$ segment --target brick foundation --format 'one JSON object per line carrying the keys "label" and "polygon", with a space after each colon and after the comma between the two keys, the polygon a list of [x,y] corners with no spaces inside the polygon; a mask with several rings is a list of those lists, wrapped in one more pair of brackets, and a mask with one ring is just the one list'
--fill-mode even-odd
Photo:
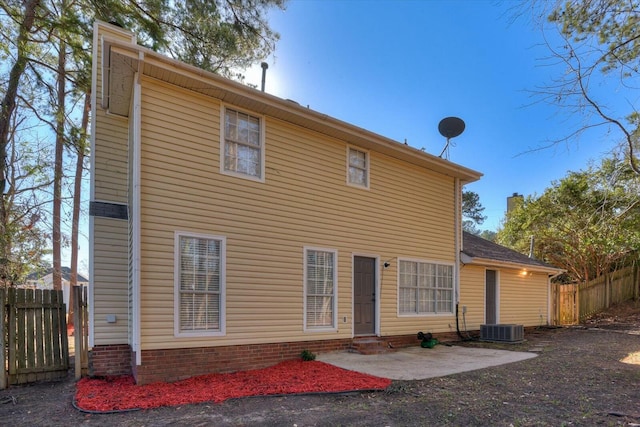
{"label": "brick foundation", "polygon": [[145,384],[160,381],[175,381],[198,375],[256,369],[267,367],[284,360],[298,358],[301,352],[306,349],[314,353],[319,353],[340,350],[347,350],[351,342],[350,338],[341,340],[311,341],[265,344],[255,344],[243,346],[208,347],[157,350],[142,351],[142,364],[134,367],[134,374],[137,384]]}
{"label": "brick foundation", "polygon": [[108,376],[127,375],[131,374],[132,360],[132,354],[130,346],[126,344],[120,345],[108,345],[94,346],[89,353],[89,374],[92,376]]}
{"label": "brick foundation", "polygon": [[[171,382],[199,375],[265,368],[284,360],[298,358],[304,349],[317,354],[340,350],[347,351],[351,346],[352,339],[341,339],[339,340],[310,341],[214,347],[207,347],[155,350],[146,350],[142,352],[142,365],[135,366],[135,355],[128,345],[102,346],[94,347],[91,353],[91,375],[99,376],[133,374],[137,384],[145,384],[162,381]],[[409,335],[381,337],[395,349],[420,344],[415,334]],[[454,334],[434,334],[440,341],[455,341],[459,338]]]}

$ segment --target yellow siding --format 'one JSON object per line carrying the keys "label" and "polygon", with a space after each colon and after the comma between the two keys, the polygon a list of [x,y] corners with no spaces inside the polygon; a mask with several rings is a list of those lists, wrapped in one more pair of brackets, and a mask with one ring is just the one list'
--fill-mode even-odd
{"label": "yellow siding", "polygon": [[[464,330],[463,320],[466,320],[466,330],[479,330],[481,324],[485,324],[485,267],[472,265],[463,265],[460,271],[460,302],[459,306],[460,326],[461,330]],[[462,307],[468,307],[463,319]]]}
{"label": "yellow siding", "polygon": [[[452,178],[437,174],[374,152],[370,153],[370,191],[346,186],[346,142],[333,139],[266,117],[266,183],[261,183],[220,174],[220,104],[214,99],[202,96],[150,79],[143,79],[142,101],[141,232],[141,324],[143,349],[339,338],[351,337],[352,254],[378,255],[381,261],[391,260],[391,267],[384,271],[382,279],[382,334],[414,333],[419,330],[448,330],[454,316],[397,318],[397,256],[454,263],[454,187]],[[174,338],[174,281],[174,231],[184,231],[227,236],[227,333],[225,337]],[[338,331],[329,333],[303,333],[303,250],[304,246],[338,249]]]}
{"label": "yellow siding", "polygon": [[500,271],[500,323],[510,324],[511,323],[522,324],[525,326],[538,326],[547,324],[548,288],[547,274],[535,273],[525,276],[520,275],[520,271],[514,270]]}
{"label": "yellow siding", "polygon": [[[96,345],[117,344],[128,343],[128,270],[127,237],[128,230],[127,221],[104,218],[94,218],[94,244],[93,267],[94,305],[91,312],[94,317],[94,333]],[[116,323],[106,323],[106,316],[110,314],[115,314],[117,318]]]}
{"label": "yellow siding", "polygon": [[93,156],[93,167],[92,172],[94,176],[95,184],[94,200],[101,201],[126,204],[128,200],[128,182],[127,178],[128,172],[128,121],[113,115],[108,115],[100,109],[96,114],[96,119],[100,124],[96,133],[96,141]]}
{"label": "yellow siding", "polygon": [[[522,324],[526,326],[538,326],[542,324],[547,324],[548,289],[547,275],[543,273],[534,273],[524,276],[520,274],[522,270],[490,268],[498,271],[499,313],[498,323],[509,324]],[[466,323],[468,330],[479,330],[481,324],[485,323],[485,266],[467,265],[461,268],[460,320],[462,318],[462,305],[467,306]]]}
{"label": "yellow siding", "polygon": [[[93,289],[93,305],[90,311],[93,318],[95,345],[119,344],[128,342],[129,317],[128,312],[128,221],[95,217],[92,231],[93,249],[91,259],[93,274],[91,285]],[[97,61],[96,88],[96,108],[93,112],[93,124],[95,143],[92,154],[92,167],[93,201],[128,204],[128,120],[108,114],[101,108],[102,98],[102,55],[100,39],[93,53]],[[105,37],[127,41],[131,40],[131,36],[109,27],[101,27],[101,34]],[[114,324],[106,323],[106,316],[110,314],[115,314],[118,321]]]}
{"label": "yellow siding", "polygon": [[118,39],[124,41],[132,41],[132,36],[110,26],[101,26],[101,36],[97,46],[95,46],[94,58],[96,62],[96,109],[93,113],[93,129],[95,141],[92,156],[92,178],[94,182],[94,200],[118,203],[127,203],[127,179],[128,169],[127,165],[128,127],[128,120],[112,115],[107,114],[101,107],[102,101],[102,39]]}

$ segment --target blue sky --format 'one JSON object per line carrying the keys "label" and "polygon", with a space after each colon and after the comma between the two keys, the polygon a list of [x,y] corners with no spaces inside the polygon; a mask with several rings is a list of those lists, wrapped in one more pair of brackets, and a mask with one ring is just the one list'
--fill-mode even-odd
{"label": "blue sky", "polygon": [[[543,86],[564,69],[544,60],[549,54],[541,34],[524,18],[513,21],[515,1],[465,0],[289,0],[286,11],[273,10],[269,14],[269,25],[282,35],[270,59],[265,91],[282,98],[295,100],[302,105],[393,139],[439,155],[447,141],[438,133],[438,124],[443,117],[456,116],[465,120],[466,128],[462,135],[452,140],[449,160],[484,173],[482,180],[465,187],[478,193],[488,218],[480,228],[494,230],[499,227],[506,209],[506,198],[515,192],[526,195],[541,194],[552,182],[565,176],[569,170],[581,170],[613,147],[603,133],[585,135],[579,140],[540,150],[535,149],[568,135],[580,125],[580,118],[538,100],[530,91]],[[261,69],[258,63],[246,75],[246,83],[260,87]],[[86,273],[88,244],[82,239],[80,272]],[[64,252],[63,265],[68,265],[68,251]]]}
{"label": "blue sky", "polygon": [[[599,159],[612,145],[598,142],[598,135],[583,136],[580,141],[541,150],[535,149],[566,136],[579,125],[580,119],[538,100],[530,91],[549,83],[554,73],[563,72],[561,67],[551,66],[543,59],[549,55],[541,34],[524,18],[513,21],[513,2],[478,1],[290,0],[286,11],[272,11],[269,16],[270,26],[281,35],[274,55],[268,59],[267,92],[396,140],[437,155],[442,151],[446,140],[438,133],[438,123],[443,117],[458,116],[466,122],[466,131],[453,141],[449,160],[484,173],[484,178],[465,188],[478,193],[488,219],[480,228],[496,230],[504,216],[507,197],[516,192],[526,195],[541,194],[552,182],[565,176],[568,170],[584,169],[591,159]],[[247,73],[246,83],[260,86],[261,70],[257,67]]]}

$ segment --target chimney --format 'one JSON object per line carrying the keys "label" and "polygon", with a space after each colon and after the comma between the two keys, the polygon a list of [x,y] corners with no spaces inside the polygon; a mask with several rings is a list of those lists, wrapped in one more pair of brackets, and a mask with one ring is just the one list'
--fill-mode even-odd
{"label": "chimney", "polygon": [[524,196],[519,194],[516,192],[517,193],[513,193],[513,195],[509,197],[507,197],[507,213],[513,210],[518,204],[523,202],[524,200]]}

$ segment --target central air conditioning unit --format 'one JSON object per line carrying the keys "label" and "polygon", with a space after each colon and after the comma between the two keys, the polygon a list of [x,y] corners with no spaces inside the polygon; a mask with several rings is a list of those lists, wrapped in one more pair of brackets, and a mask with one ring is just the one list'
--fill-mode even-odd
{"label": "central air conditioning unit", "polygon": [[485,341],[512,342],[521,342],[524,338],[524,329],[523,325],[509,324],[487,324],[485,325],[481,325],[480,333],[480,340]]}

